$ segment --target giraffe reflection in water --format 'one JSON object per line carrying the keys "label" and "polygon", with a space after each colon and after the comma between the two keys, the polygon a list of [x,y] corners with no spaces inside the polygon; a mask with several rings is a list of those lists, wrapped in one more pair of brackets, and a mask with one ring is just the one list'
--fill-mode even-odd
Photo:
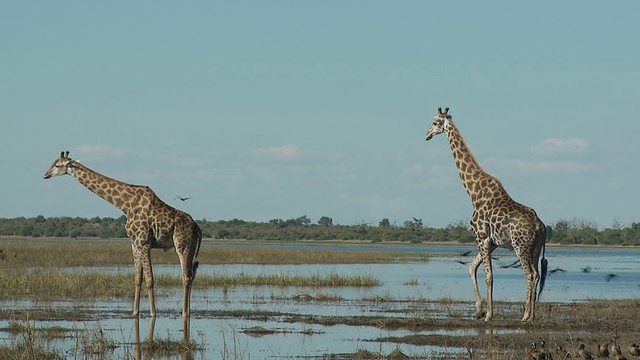
{"label": "giraffe reflection in water", "polygon": [[[154,336],[156,317],[150,317],[149,329],[147,339],[141,341],[140,334],[140,322],[138,317],[134,317],[134,359],[137,360],[153,358],[153,352]],[[182,337],[183,348],[180,352],[180,358],[184,360],[188,359],[192,359],[192,353],[190,341],[190,317],[182,317],[183,327],[183,339]],[[143,354],[144,343],[149,344],[149,345],[145,354]]]}

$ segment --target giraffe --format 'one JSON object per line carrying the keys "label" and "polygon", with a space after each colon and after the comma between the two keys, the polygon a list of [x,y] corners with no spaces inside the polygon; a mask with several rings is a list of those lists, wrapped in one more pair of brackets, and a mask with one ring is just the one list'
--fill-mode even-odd
{"label": "giraffe", "polygon": [[[493,293],[493,280],[491,254],[498,246],[515,251],[524,270],[527,283],[527,293],[522,321],[533,321],[535,317],[536,288],[540,279],[538,268],[539,255],[544,248],[546,235],[546,228],[533,209],[514,201],[508,194],[499,180],[484,171],[471,152],[453,121],[447,107],[444,112],[439,108],[426,135],[426,141],[443,132],[447,135],[460,178],[471,200],[474,209],[470,224],[475,235],[479,251],[469,267],[469,271],[474,289],[476,315],[478,319],[483,317],[482,300],[477,283],[477,270],[481,263],[484,265],[487,294],[485,321],[491,320],[493,315],[492,297]],[[546,263],[543,250],[541,291],[546,275]]]}
{"label": "giraffe", "polygon": [[190,315],[190,301],[192,284],[198,265],[196,259],[201,243],[202,236],[200,228],[190,215],[165,204],[148,186],[132,185],[105,176],[70,158],[68,151],[61,153],[44,175],[44,179],[67,174],[76,178],[80,183],[100,197],[122,210],[127,217],[126,231],[131,240],[135,271],[135,292],[133,316],[138,318],[141,287],[144,276],[149,296],[151,317],[155,317],[154,285],[150,249],[155,248],[162,248],[165,252],[174,247],[178,255],[182,270],[183,296],[182,316],[187,319]]}

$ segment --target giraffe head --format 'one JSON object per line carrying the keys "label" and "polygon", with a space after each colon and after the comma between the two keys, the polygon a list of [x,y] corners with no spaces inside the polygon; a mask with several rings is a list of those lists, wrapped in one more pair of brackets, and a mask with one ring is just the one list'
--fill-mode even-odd
{"label": "giraffe head", "polygon": [[44,179],[48,179],[54,176],[64,175],[70,173],[69,169],[72,168],[75,161],[68,157],[70,151],[62,151],[59,158],[55,160],[51,166],[44,175]]}
{"label": "giraffe head", "polygon": [[428,130],[426,137],[426,141],[430,140],[434,136],[443,133],[445,130],[445,125],[447,121],[452,119],[451,115],[448,114],[449,107],[445,108],[443,113],[442,108],[438,107],[438,114],[433,118],[433,122]]}

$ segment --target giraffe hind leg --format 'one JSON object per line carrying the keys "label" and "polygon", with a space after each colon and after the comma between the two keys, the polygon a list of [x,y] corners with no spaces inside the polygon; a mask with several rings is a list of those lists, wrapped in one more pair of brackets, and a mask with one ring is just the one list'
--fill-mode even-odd
{"label": "giraffe hind leg", "polygon": [[475,308],[476,314],[475,312],[476,319],[482,318],[487,314],[483,309],[482,302],[482,298],[480,294],[477,279],[477,271],[479,267],[482,262],[482,257],[479,251],[474,259],[471,264],[469,268],[469,274],[471,278],[474,291],[475,303]]}
{"label": "giraffe hind leg", "polygon": [[527,284],[527,290],[525,302],[525,307],[523,316],[521,320],[522,322],[534,320],[535,314],[534,316],[536,297],[536,290],[539,279],[539,276],[537,266],[532,263],[531,259],[521,257],[521,261],[525,275],[526,280]]}
{"label": "giraffe hind leg", "polygon": [[493,314],[493,304],[492,300],[493,294],[493,279],[491,257],[491,251],[490,251],[483,255],[483,262],[485,274],[486,289],[487,293],[486,304],[486,312],[485,321],[491,321]]}
{"label": "giraffe hind leg", "polygon": [[190,303],[192,286],[199,263],[200,262],[194,261],[195,253],[190,247],[185,247],[183,248],[177,249],[181,265],[183,285],[183,302],[182,317],[190,317]]}

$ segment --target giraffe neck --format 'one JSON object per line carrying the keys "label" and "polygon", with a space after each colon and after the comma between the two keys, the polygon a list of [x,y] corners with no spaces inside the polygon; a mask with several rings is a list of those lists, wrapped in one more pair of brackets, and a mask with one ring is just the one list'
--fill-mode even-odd
{"label": "giraffe neck", "polygon": [[490,182],[482,180],[497,180],[483,169],[477,161],[467,145],[453,121],[449,119],[445,128],[448,139],[460,178],[474,205],[477,200],[480,190]]}
{"label": "giraffe neck", "polygon": [[127,184],[123,182],[110,178],[95,171],[75,161],[70,174],[76,178],[81,184],[94,193],[120,209],[126,214],[129,206],[129,201],[135,194],[136,185]]}

